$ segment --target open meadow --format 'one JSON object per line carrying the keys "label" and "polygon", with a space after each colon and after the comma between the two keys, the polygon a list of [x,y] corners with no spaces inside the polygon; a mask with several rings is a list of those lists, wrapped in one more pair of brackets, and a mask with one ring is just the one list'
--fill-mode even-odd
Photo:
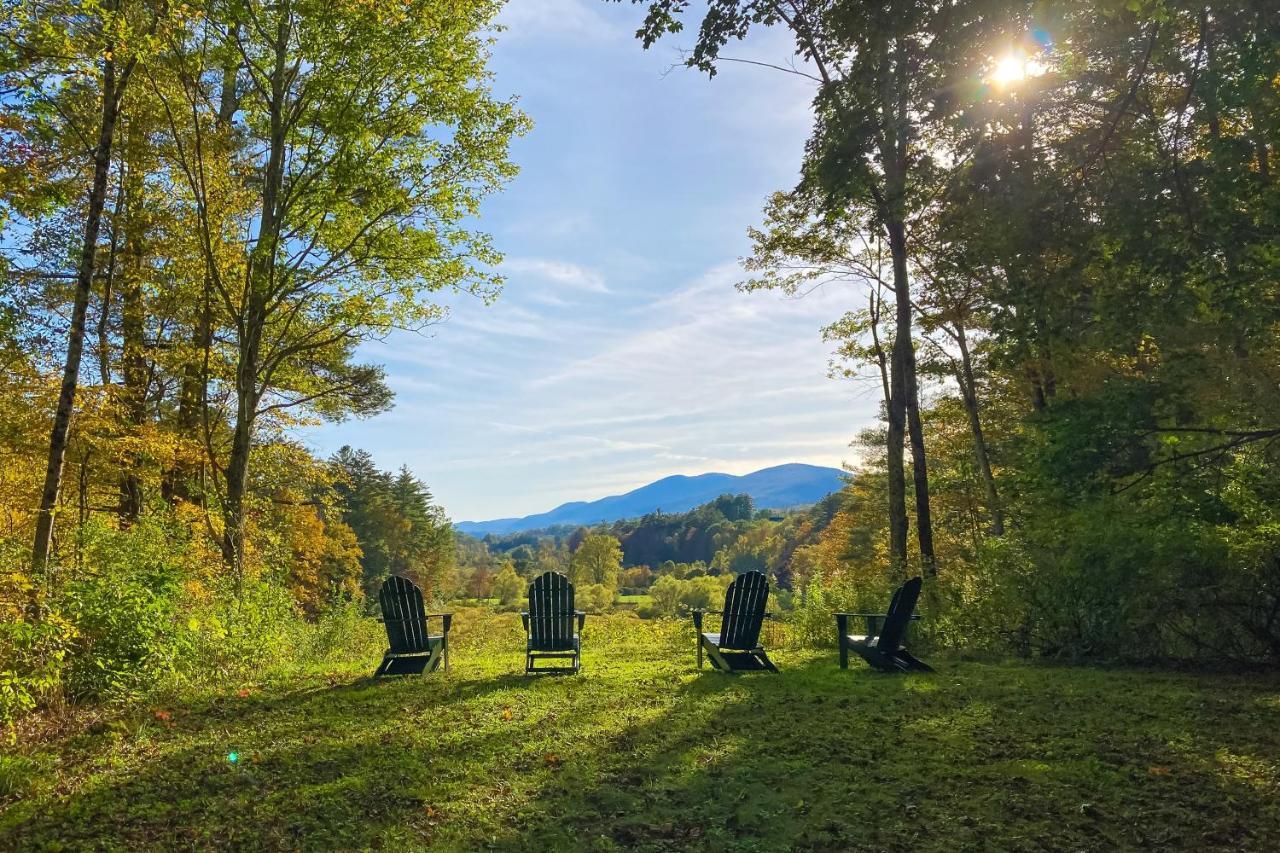
{"label": "open meadow", "polygon": [[227,683],[223,690],[165,699],[127,713],[85,709],[29,720],[22,747],[3,760],[0,848],[38,850],[251,849],[840,850],[1274,850],[1280,841],[1280,681],[1273,676],[1201,674],[934,659],[936,676],[886,677],[858,663],[841,672],[833,650],[777,649],[780,674],[727,675],[695,669],[693,634],[686,621],[641,621],[627,615],[588,618],[581,675],[525,677],[518,616],[471,609],[454,620],[451,673],[375,681],[380,625],[351,646],[370,652],[305,670],[268,671],[260,681]]}

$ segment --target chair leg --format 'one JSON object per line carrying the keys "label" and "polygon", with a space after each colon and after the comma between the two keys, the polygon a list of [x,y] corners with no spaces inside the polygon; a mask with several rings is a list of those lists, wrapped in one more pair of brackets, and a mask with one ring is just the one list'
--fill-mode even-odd
{"label": "chair leg", "polygon": [[729,663],[721,654],[719,649],[707,646],[707,655],[713,668],[725,673],[734,673],[734,669]]}
{"label": "chair leg", "polygon": [[906,672],[934,673],[933,669],[922,661],[915,657],[904,649],[898,651],[895,656],[901,669]]}
{"label": "chair leg", "polygon": [[857,648],[855,650],[864,661],[874,669],[880,672],[893,672],[899,670],[899,666],[897,662],[888,657],[877,649],[871,648]]}
{"label": "chair leg", "polygon": [[389,655],[386,655],[377,669],[373,677],[376,679],[383,676],[389,667],[392,659]]}

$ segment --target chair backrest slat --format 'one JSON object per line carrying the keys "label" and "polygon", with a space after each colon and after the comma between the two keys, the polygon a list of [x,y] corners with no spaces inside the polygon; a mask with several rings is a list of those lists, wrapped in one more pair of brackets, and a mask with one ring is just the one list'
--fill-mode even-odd
{"label": "chair backrest slat", "polygon": [[562,574],[548,571],[535,579],[528,589],[528,602],[530,641],[534,650],[547,651],[565,651],[573,648],[575,613],[574,585]]}
{"label": "chair backrest slat", "polygon": [[901,598],[903,590],[903,586],[899,586],[893,592],[889,606],[885,612],[887,616],[891,616],[897,611]]}
{"label": "chair backrest slat", "polygon": [[763,573],[752,571],[738,575],[726,591],[720,638],[720,646],[727,649],[748,650],[755,648],[759,643],[759,638],[769,592],[768,580]]}
{"label": "chair backrest slat", "polygon": [[922,578],[916,577],[906,582],[895,592],[886,615],[884,626],[876,645],[880,651],[895,652],[899,650],[922,587]]}
{"label": "chair backrest slat", "polygon": [[379,600],[387,633],[390,652],[402,654],[427,651],[427,632],[422,592],[414,583],[406,578],[392,575],[384,583],[379,594]]}

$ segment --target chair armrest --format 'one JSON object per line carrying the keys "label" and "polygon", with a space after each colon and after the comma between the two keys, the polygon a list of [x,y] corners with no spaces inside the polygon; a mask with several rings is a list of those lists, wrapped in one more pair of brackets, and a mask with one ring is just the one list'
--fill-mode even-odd
{"label": "chair armrest", "polygon": [[586,612],[581,610],[576,610],[575,613],[577,620],[579,634],[583,631],[585,622]]}
{"label": "chair armrest", "polygon": [[[887,618],[888,614],[880,613],[870,613],[836,612],[836,616],[867,618],[875,618],[880,619]],[[910,618],[913,620],[918,620],[922,618],[922,615],[914,612]]]}
{"label": "chair armrest", "polygon": [[848,632],[848,618],[864,618],[866,624],[865,633],[868,638],[878,635],[878,625],[880,621],[887,618],[887,614],[877,613],[855,613],[844,612],[836,614],[837,625],[842,636]]}
{"label": "chair armrest", "polygon": [[528,633],[530,628],[529,621],[530,616],[528,611],[521,611],[520,615],[524,629]]}

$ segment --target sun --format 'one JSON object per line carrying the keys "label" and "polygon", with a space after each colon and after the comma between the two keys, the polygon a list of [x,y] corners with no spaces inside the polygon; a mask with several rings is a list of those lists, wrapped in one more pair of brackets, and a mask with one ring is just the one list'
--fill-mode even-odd
{"label": "sun", "polygon": [[998,60],[990,76],[991,81],[1002,86],[1012,85],[1025,79],[1028,74],[1027,60],[1025,56],[1010,54]]}
{"label": "sun", "polygon": [[1011,87],[1029,78],[1043,73],[1044,67],[1040,62],[1022,53],[1011,53],[995,60],[995,64],[989,76],[991,82],[1002,87]]}

